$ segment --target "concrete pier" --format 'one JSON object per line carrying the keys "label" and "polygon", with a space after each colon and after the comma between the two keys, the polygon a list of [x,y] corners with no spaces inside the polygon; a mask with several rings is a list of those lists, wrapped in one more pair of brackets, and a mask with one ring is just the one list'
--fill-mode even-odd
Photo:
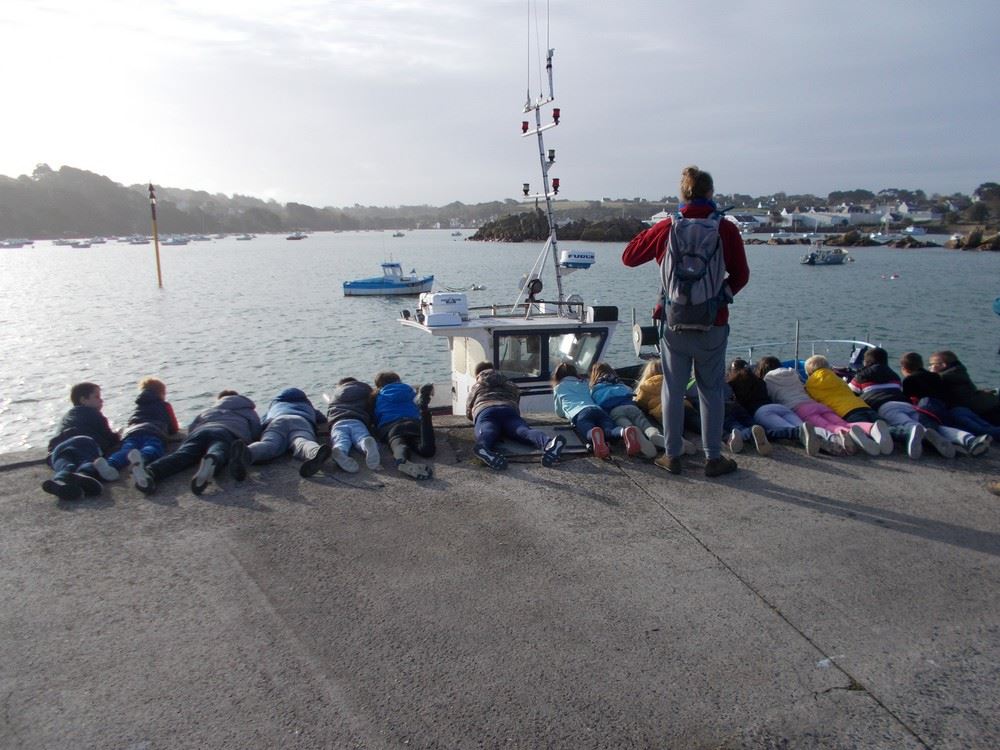
{"label": "concrete pier", "polygon": [[685,460],[685,474],[674,478],[645,460],[575,458],[549,470],[526,458],[495,474],[474,460],[466,421],[441,418],[434,480],[416,483],[390,467],[348,475],[335,468],[303,480],[291,459],[255,468],[241,485],[224,478],[198,498],[189,492],[187,474],[164,481],[155,495],[142,496],[126,478],[106,486],[102,498],[63,504],[39,490],[49,470],[34,456],[0,456],[0,695],[0,748],[535,748],[992,748],[1000,746],[1000,504],[985,485],[1000,476],[997,453],[979,459],[809,458],[798,447],[778,446],[770,459],[744,453],[738,474],[707,481],[700,458]]}

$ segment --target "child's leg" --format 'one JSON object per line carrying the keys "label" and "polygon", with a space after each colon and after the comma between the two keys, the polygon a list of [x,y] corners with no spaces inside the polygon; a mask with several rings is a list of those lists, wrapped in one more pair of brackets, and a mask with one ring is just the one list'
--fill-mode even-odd
{"label": "child's leg", "polygon": [[259,440],[248,445],[251,463],[263,463],[277,458],[286,452],[289,446],[290,428],[289,422],[283,418],[279,418],[271,422],[264,431]]}
{"label": "child's leg", "polygon": [[419,422],[419,436],[417,444],[413,446],[416,453],[425,458],[434,456],[436,452],[436,446],[431,413],[428,408],[421,408],[421,414]]}
{"label": "child's leg", "polygon": [[138,439],[130,437],[125,439],[120,448],[107,457],[108,464],[117,470],[122,469],[129,464],[128,455],[130,451],[139,447],[141,442]]}
{"label": "child's leg", "polygon": [[394,460],[398,463],[409,460],[410,447],[406,438],[405,429],[405,422],[408,420],[398,420],[390,424],[383,434],[383,441],[387,443],[393,456]]}
{"label": "child's leg", "polygon": [[332,448],[345,456],[349,454],[353,443],[353,434],[350,423],[356,420],[342,420],[337,422],[332,426],[330,434],[330,443]]}
{"label": "child's leg", "polygon": [[381,457],[377,442],[373,436],[371,436],[368,430],[363,423],[357,420],[356,427],[352,428],[352,441],[365,456],[367,467],[373,470],[379,468],[381,464]]}
{"label": "child's leg", "polygon": [[474,432],[477,444],[485,448],[489,451],[493,451],[496,443],[500,438],[502,430],[501,426],[493,417],[488,409],[478,415],[474,427]]}
{"label": "child's leg", "polygon": [[[648,458],[654,458],[657,453],[657,447],[651,439],[650,433],[659,435],[658,431],[649,421],[641,410],[633,404],[624,404],[611,409],[609,415],[617,426],[624,430],[631,426],[636,428],[639,446],[642,454]],[[660,436],[662,445],[662,434]]]}
{"label": "child's leg", "polygon": [[70,474],[78,472],[97,477],[92,462],[102,454],[95,440],[86,436],[77,436],[68,439],[57,445],[52,454],[50,462],[55,474],[54,479],[61,481]]}
{"label": "child's leg", "polygon": [[139,451],[144,463],[149,463],[160,458],[165,455],[165,447],[163,442],[159,437],[148,436],[140,440]]}
{"label": "child's leg", "polygon": [[591,413],[592,409],[585,409],[574,417],[571,421],[574,430],[583,443],[586,445],[590,442],[590,431],[598,425],[593,419]]}

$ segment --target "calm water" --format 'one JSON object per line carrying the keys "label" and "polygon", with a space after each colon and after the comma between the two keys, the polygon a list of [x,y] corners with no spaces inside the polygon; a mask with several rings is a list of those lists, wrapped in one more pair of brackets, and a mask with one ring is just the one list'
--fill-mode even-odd
{"label": "calm water", "polygon": [[[185,424],[223,388],[234,388],[254,399],[262,410],[279,389],[293,384],[304,389],[320,407],[336,380],[348,374],[368,380],[378,369],[395,368],[410,382],[449,380],[447,343],[395,323],[400,307],[414,305],[414,298],[343,298],[341,282],[380,273],[379,262],[390,257],[419,272],[436,274],[435,288],[485,284],[488,290],[470,294],[470,303],[513,302],[520,276],[528,270],[542,246],[468,243],[444,230],[412,232],[399,239],[384,233],[317,233],[298,243],[264,235],[248,243],[230,239],[161,248],[165,289],[157,289],[152,246],[103,245],[77,250],[38,242],[35,247],[0,252],[0,453],[43,446],[67,406],[69,385],[87,379],[102,384],[108,417],[119,427],[128,416],[138,379],[151,373],[163,378],[180,421]],[[1000,385],[1000,320],[990,308],[1000,289],[1000,254],[858,248],[855,262],[841,267],[813,268],[798,265],[803,247],[749,246],[752,281],[732,310],[732,342],[790,340],[796,318],[802,321],[803,338],[864,338],[883,344],[893,357],[905,350],[955,349],[982,386]],[[565,286],[592,304],[618,304],[625,322],[634,306],[644,315],[656,297],[658,278],[653,265],[631,270],[620,265],[620,244],[586,244],[598,254],[595,267],[570,275]],[[635,361],[626,324],[615,337],[609,359],[619,365]]]}

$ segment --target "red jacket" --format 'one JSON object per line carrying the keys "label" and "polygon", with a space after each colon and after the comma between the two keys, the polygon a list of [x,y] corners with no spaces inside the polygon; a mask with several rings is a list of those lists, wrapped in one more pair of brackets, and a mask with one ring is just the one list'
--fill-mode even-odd
{"label": "red jacket", "polygon": [[[655,259],[657,263],[661,263],[666,250],[672,219],[668,218],[641,232],[632,239],[623,252],[622,261],[626,266],[635,267]],[[734,296],[749,282],[749,269],[741,236],[737,227],[732,221],[722,220],[719,229],[727,275],[726,282]],[[707,218],[715,209],[705,201],[684,205],[681,209],[682,215],[688,218]],[[728,305],[721,305],[715,321],[716,326],[727,325],[729,316]]]}

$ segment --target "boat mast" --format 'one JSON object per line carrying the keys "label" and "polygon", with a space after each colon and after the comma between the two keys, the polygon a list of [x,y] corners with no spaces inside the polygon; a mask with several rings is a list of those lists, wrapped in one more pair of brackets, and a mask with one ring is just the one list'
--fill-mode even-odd
{"label": "boat mast", "polygon": [[551,248],[556,280],[559,304],[565,302],[558,254],[556,226],[554,218],[552,201],[559,189],[559,179],[554,177],[550,183],[548,171],[555,160],[555,149],[546,151],[542,132],[557,126],[560,120],[560,108],[552,107],[552,121],[542,126],[542,109],[554,101],[553,76],[552,62],[555,50],[549,47],[546,58],[546,68],[548,83],[548,96],[540,95],[534,102],[529,89],[523,111],[526,114],[534,111],[535,127],[531,130],[529,120],[522,121],[522,136],[527,137],[536,134],[543,182],[543,189],[541,193],[531,194],[529,183],[523,183],[523,193],[525,198],[545,198],[549,236],[546,244]]}

